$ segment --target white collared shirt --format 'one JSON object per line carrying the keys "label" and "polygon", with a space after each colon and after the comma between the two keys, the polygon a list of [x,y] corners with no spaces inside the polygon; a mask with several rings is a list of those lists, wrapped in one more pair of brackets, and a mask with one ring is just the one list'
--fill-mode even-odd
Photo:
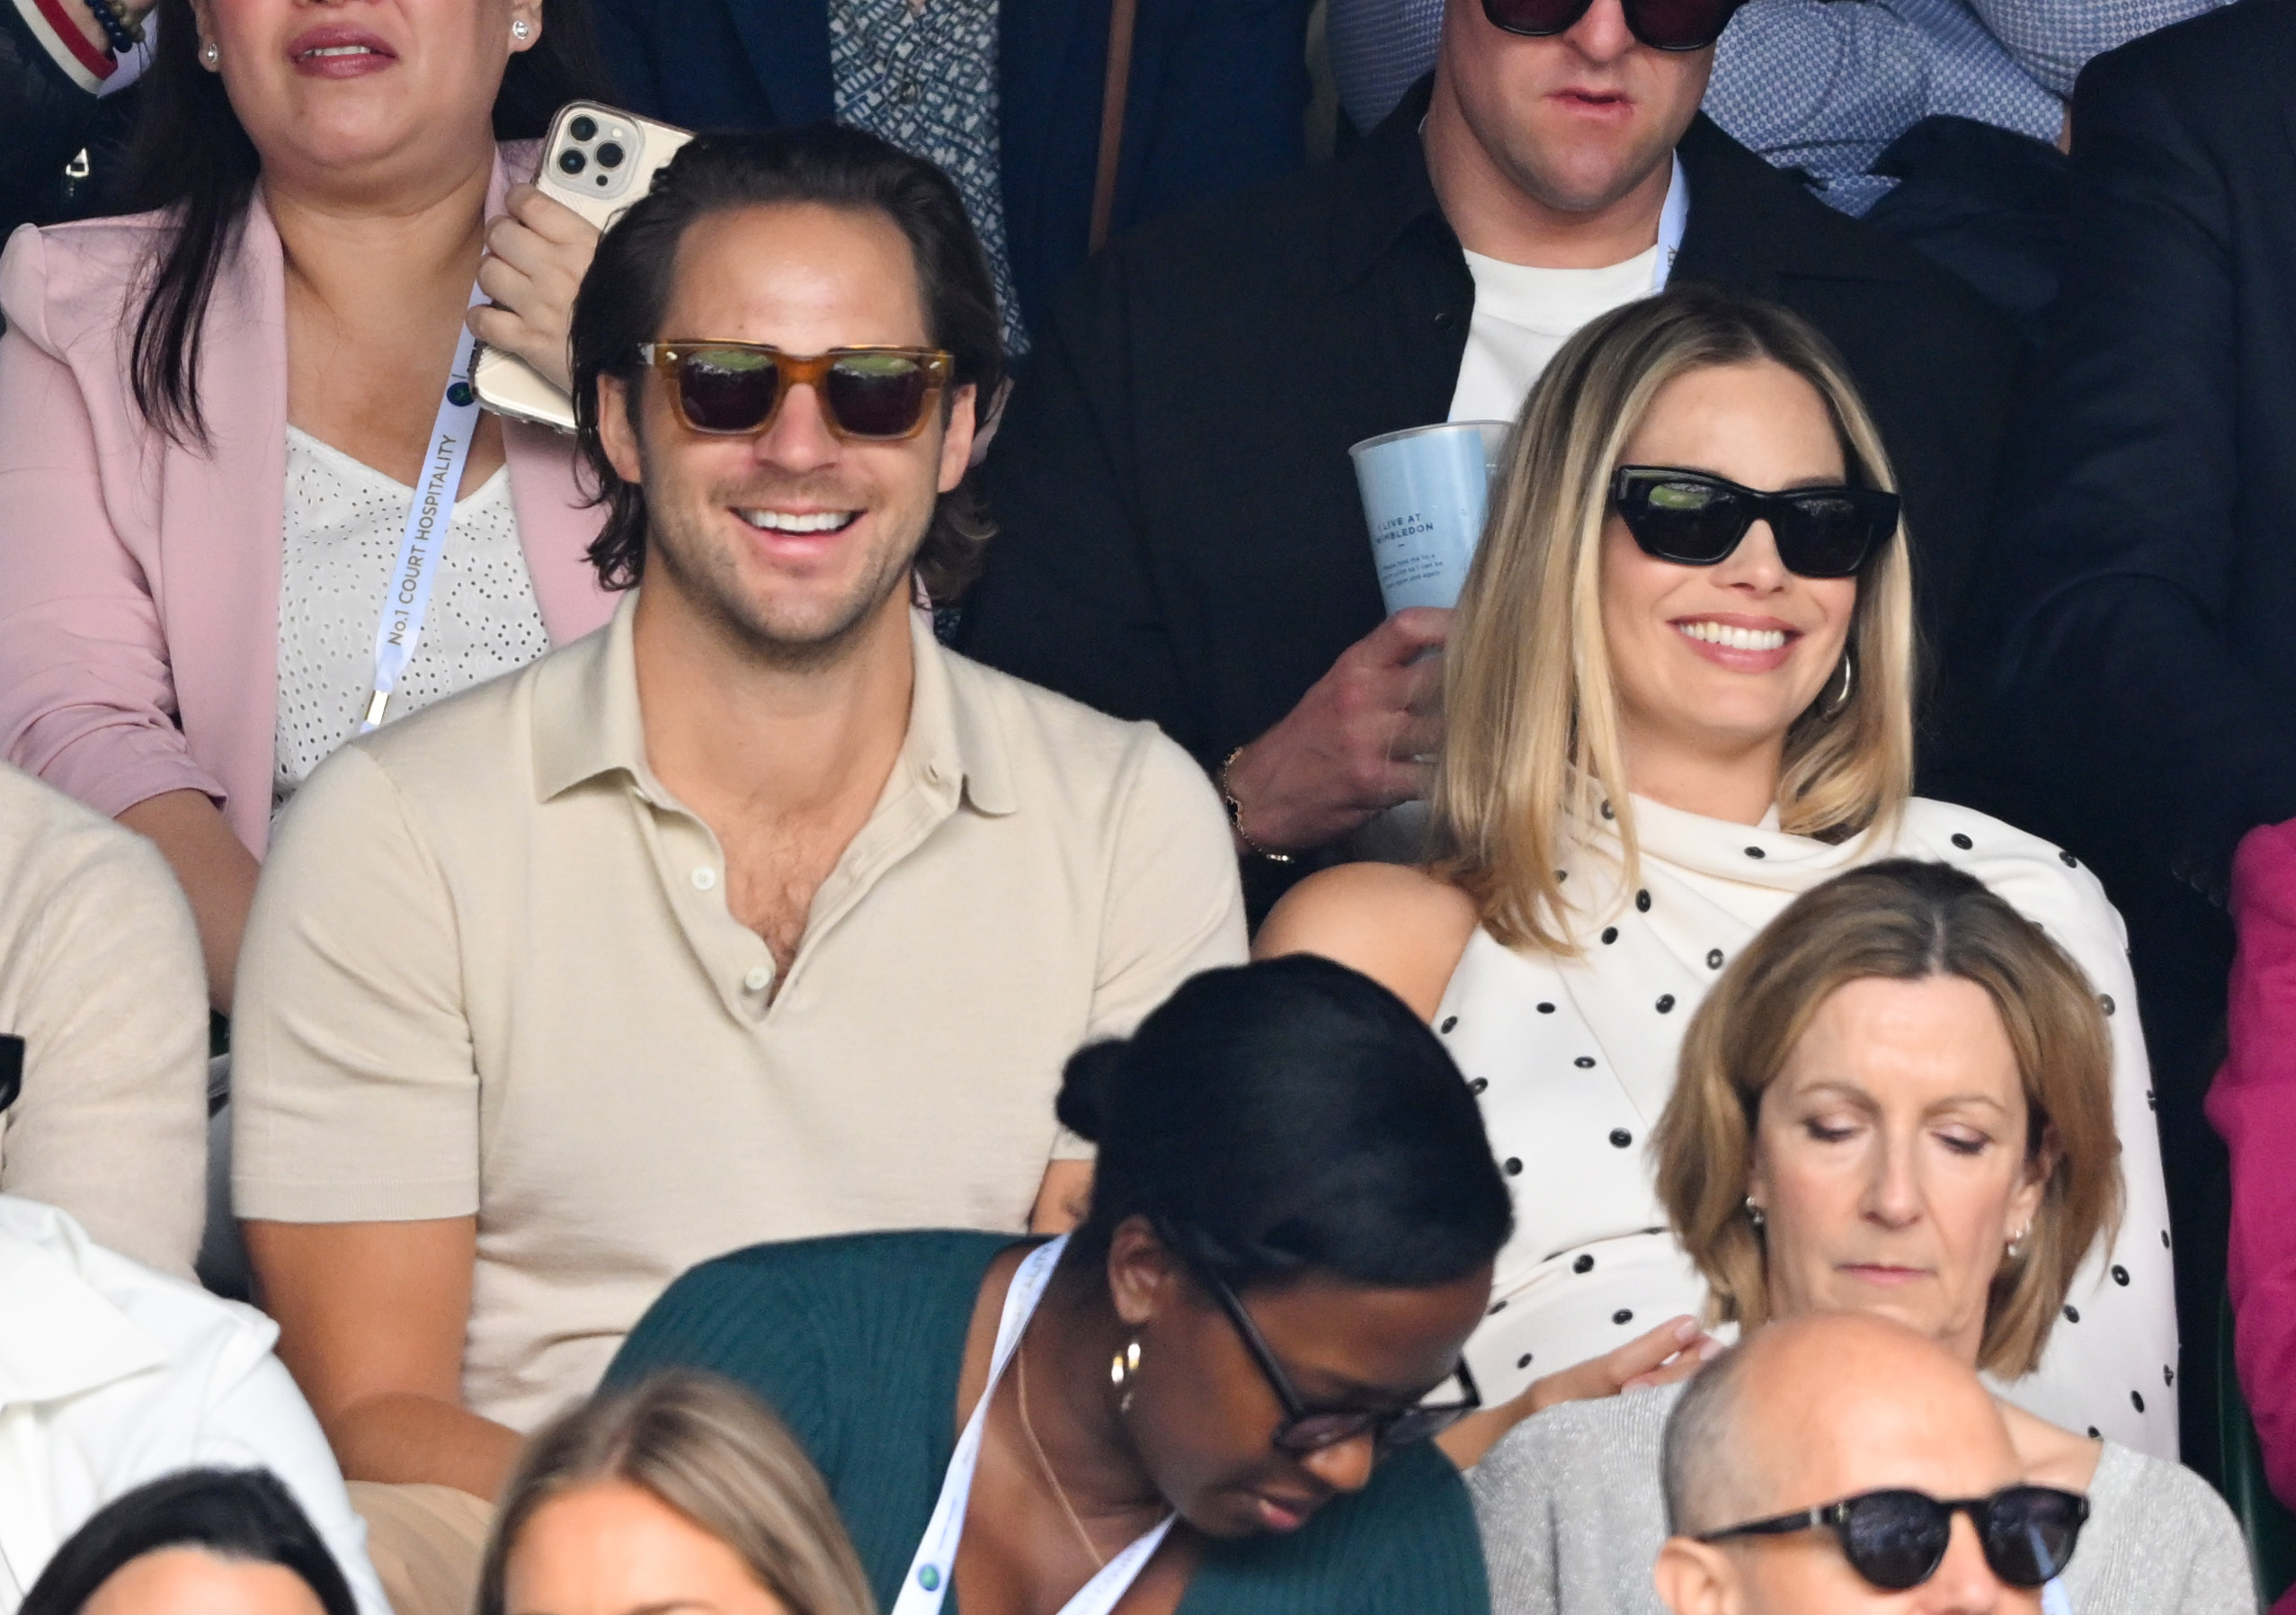
{"label": "white collared shirt", "polygon": [[271,1349],[278,1328],[260,1313],[154,1271],[92,1243],[71,1217],[37,1201],[0,1194],[0,1615],[12,1615],[49,1560],[91,1513],[138,1485],[187,1467],[269,1468],[286,1484],[329,1546],[366,1615],[391,1615],[364,1548],[365,1533],[316,1420]]}

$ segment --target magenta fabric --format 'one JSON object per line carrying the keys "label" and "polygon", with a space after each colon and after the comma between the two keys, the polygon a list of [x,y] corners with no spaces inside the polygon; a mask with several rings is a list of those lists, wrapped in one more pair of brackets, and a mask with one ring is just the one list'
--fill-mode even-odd
{"label": "magenta fabric", "polygon": [[[2208,1118],[2228,1144],[2232,1162],[2232,1215],[2228,1268],[2238,1377],[2261,1439],[2270,1485],[2283,1502],[2296,1506],[2296,1171],[2290,1166],[2296,1155],[2296,821],[2255,828],[2240,842],[2234,863],[2231,903],[2239,939],[2229,994],[2229,1057],[2206,1101]],[[2275,1615],[2296,1615],[2296,1593],[2275,1605]]]}
{"label": "magenta fabric", "polygon": [[[218,800],[237,837],[260,858],[271,816],[276,700],[276,629],[285,491],[286,374],[283,265],[279,238],[258,194],[236,251],[219,274],[206,325],[199,387],[214,446],[203,452],[172,443],[146,425],[128,388],[129,292],[163,219],[151,214],[17,230],[0,262],[0,755],[110,816],[164,791],[193,788]],[[583,555],[603,518],[582,504],[570,437],[505,422],[511,488],[522,547],[544,624],[558,645],[604,624],[613,606]],[[532,164],[530,147],[499,152],[486,212],[500,213],[514,169]]]}

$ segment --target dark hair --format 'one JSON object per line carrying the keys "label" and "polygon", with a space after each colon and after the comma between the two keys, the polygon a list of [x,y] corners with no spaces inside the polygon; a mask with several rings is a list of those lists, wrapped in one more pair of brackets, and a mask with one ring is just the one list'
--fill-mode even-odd
{"label": "dark hair", "polygon": [[[705,136],[689,142],[601,241],[575,302],[571,335],[574,396],[581,448],[609,514],[588,554],[607,588],[626,588],[641,581],[645,560],[647,522],[644,490],[618,477],[606,455],[599,432],[597,386],[601,375],[614,375],[629,387],[633,422],[642,345],[663,338],[680,245],[690,226],[704,217],[744,207],[798,203],[881,211],[901,229],[912,247],[930,342],[953,355],[955,384],[974,386],[977,415],[984,424],[1006,375],[1000,317],[991,272],[955,185],[939,169],[864,131],[825,125],[796,129]],[[956,490],[941,497],[916,558],[915,567],[934,601],[953,602],[977,574],[992,526],[970,474]]]}
{"label": "dark hair", "polygon": [[107,1579],[146,1554],[174,1547],[196,1548],[227,1560],[277,1565],[296,1574],[310,1589],[327,1615],[359,1615],[346,1579],[318,1532],[280,1480],[267,1469],[193,1468],[165,1476],[121,1495],[89,1517],[48,1563],[21,1606],[18,1615],[76,1615]]}
{"label": "dark hair", "polygon": [[[191,0],[161,0],[156,13],[157,40],[124,165],[120,204],[125,213],[172,209],[175,217],[138,293],[130,370],[131,390],[147,421],[179,442],[206,445],[209,438],[197,388],[203,325],[218,273],[244,227],[260,171],[259,155],[232,107],[220,77],[198,60],[199,31]],[[540,37],[530,49],[511,56],[492,112],[497,140],[538,139],[558,107],[569,100],[610,98],[587,0],[542,0]]]}
{"label": "dark hair", "polygon": [[1493,1260],[1511,1231],[1511,1207],[1473,1099],[1441,1042],[1396,996],[1365,976],[1320,957],[1296,955],[1196,975],[1125,1040],[1089,1045],[1069,1061],[1056,1106],[1063,1124],[1099,1146],[1089,1216],[1072,1241],[1085,1254],[1104,1254],[1118,1223],[1136,1215],[1183,1234],[1190,1254],[1239,1288],[1317,1269],[1364,1285],[1418,1289],[1458,1280]]}

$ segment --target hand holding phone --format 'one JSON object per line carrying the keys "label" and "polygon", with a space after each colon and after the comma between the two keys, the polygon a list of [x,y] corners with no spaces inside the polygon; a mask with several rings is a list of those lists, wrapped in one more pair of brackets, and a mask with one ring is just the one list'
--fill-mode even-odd
{"label": "hand holding phone", "polygon": [[650,189],[654,176],[691,137],[684,130],[594,103],[574,102],[559,110],[547,136],[536,183],[512,191],[510,213],[488,228],[489,256],[481,263],[480,288],[505,307],[471,311],[471,330],[485,345],[473,370],[472,385],[482,405],[498,415],[573,432],[575,421],[569,389],[567,335],[574,297],[601,233]]}
{"label": "hand holding phone", "polygon": [[489,350],[515,355],[564,392],[569,390],[568,343],[572,305],[601,234],[597,226],[534,186],[522,184],[509,192],[507,212],[491,222],[486,232],[486,254],[478,271],[478,285],[494,304],[474,306],[469,316],[471,329]]}

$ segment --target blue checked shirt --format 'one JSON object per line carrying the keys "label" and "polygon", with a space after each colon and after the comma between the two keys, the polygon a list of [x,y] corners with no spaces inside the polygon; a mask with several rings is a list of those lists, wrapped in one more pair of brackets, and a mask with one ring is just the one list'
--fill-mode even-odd
{"label": "blue checked shirt", "polygon": [[[2074,79],[2091,57],[2224,2],[2220,0],[1748,0],[1722,37],[1704,110],[1728,132],[1775,165],[1806,171],[1821,197],[1847,212],[1862,213],[1895,183],[1867,172],[1888,144],[1925,116],[1954,113],[2052,142],[2060,134]],[[1393,109],[1411,84],[1433,67],[1443,0],[1330,0],[1329,39],[1338,93],[1353,125],[1367,131]]]}

